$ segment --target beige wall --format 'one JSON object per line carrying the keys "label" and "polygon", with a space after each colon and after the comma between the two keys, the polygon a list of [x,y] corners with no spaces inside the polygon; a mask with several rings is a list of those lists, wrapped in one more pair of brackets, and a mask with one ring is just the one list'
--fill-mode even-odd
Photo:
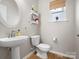
{"label": "beige wall", "polygon": [[[20,8],[22,11],[21,21],[18,27],[14,28],[8,28],[3,25],[2,24],[0,21],[0,37],[5,37],[9,35],[7,34],[9,34],[11,30],[15,30],[15,31],[19,28],[21,30],[21,34],[24,35],[30,35],[28,36],[32,35],[40,33],[39,32],[39,25],[31,24],[30,21],[31,20],[30,17],[30,11],[32,7],[32,3],[33,4],[37,5],[38,4],[37,0],[16,0],[20,6]],[[30,44],[30,40],[27,40],[29,41],[25,44],[21,46],[21,59],[26,55],[27,55],[30,50],[31,46]],[[11,56],[10,55],[9,53],[10,51],[6,48],[0,47],[0,59],[12,59],[7,57]]]}
{"label": "beige wall", "polygon": [[[45,43],[47,43],[51,45],[51,49],[56,51],[65,52],[63,53],[73,52],[75,49],[75,36],[74,38],[75,34],[75,19],[74,15],[75,17],[75,13],[74,10],[75,12],[74,6],[75,8],[74,1],[75,0],[66,0],[66,9],[67,17],[68,21],[64,22],[58,22],[52,23],[54,22],[48,22],[49,18],[49,12],[48,5],[50,1],[53,1],[51,0],[39,0],[39,9],[41,16],[41,40]],[[56,43],[53,42],[53,37],[56,37],[58,40],[58,42]]]}

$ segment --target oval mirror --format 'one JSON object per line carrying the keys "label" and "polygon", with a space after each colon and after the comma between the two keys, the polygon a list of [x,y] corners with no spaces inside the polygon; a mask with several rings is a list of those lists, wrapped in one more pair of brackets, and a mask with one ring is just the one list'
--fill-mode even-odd
{"label": "oval mirror", "polygon": [[7,26],[8,27],[13,27],[17,26],[18,22],[19,24],[20,19],[18,18],[20,18],[19,13],[19,9],[16,1],[14,0],[0,0],[0,20],[2,23],[3,24]]}

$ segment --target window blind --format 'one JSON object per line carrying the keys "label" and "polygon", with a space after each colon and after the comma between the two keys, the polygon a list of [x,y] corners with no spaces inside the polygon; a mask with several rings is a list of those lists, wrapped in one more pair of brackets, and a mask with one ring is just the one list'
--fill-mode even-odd
{"label": "window blind", "polygon": [[49,3],[49,7],[50,11],[52,9],[61,8],[59,7],[64,7],[65,5],[65,0],[56,0]]}

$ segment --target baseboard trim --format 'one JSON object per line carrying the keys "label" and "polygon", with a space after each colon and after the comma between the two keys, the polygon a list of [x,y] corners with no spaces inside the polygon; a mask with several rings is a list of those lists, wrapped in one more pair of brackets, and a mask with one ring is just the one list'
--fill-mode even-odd
{"label": "baseboard trim", "polygon": [[50,50],[49,52],[61,55],[62,56],[69,57],[75,59],[76,59],[76,54],[73,54],[73,56],[71,51],[71,54],[66,54],[59,52]]}

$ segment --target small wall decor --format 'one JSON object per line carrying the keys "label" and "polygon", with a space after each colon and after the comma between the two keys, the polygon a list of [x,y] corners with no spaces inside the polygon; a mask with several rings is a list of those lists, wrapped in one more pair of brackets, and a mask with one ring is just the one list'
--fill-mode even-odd
{"label": "small wall decor", "polygon": [[39,22],[39,14],[36,8],[35,9],[33,5],[31,12],[31,22],[35,24],[38,24]]}
{"label": "small wall decor", "polygon": [[67,21],[66,17],[66,13],[65,0],[56,0],[49,3],[49,22],[53,22],[62,21]]}

